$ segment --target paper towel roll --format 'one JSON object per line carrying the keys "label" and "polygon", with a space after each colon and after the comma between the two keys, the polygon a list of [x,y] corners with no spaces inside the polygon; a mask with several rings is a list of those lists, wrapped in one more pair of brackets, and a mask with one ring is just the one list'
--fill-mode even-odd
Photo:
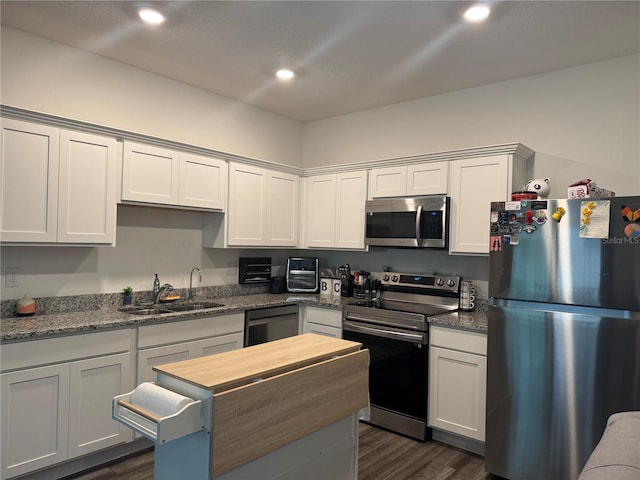
{"label": "paper towel roll", "polygon": [[160,418],[174,414],[185,406],[194,400],[149,382],[144,382],[137,387],[132,393],[130,403]]}

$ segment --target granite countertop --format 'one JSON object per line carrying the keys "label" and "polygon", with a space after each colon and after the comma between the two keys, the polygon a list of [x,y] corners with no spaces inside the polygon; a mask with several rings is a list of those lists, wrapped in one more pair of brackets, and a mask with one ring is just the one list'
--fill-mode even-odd
{"label": "granite countertop", "polygon": [[429,322],[433,325],[455,328],[479,332],[486,333],[488,329],[487,312],[487,302],[482,302],[477,305],[476,310],[470,312],[464,311],[456,311],[449,313],[442,314],[430,317]]}
{"label": "granite countertop", "polygon": [[135,327],[152,324],[241,312],[245,310],[278,306],[296,303],[306,303],[333,308],[339,308],[353,299],[332,296],[320,295],[276,294],[263,293],[259,294],[209,298],[199,298],[198,301],[208,301],[223,304],[219,307],[153,315],[132,315],[122,311],[122,307],[115,307],[59,313],[35,315],[28,317],[4,317],[0,319],[0,341],[4,342],[43,338],[51,336],[95,332],[103,329]]}
{"label": "granite countertop", "polygon": [[[5,342],[45,338],[53,336],[94,332],[105,329],[133,327],[240,312],[250,309],[264,308],[292,304],[310,304],[316,306],[339,309],[354,300],[352,298],[324,295],[311,295],[287,293],[283,294],[260,293],[256,294],[209,298],[199,298],[199,301],[213,301],[223,305],[219,307],[162,314],[136,316],[119,310],[123,307],[113,307],[61,313],[45,314],[28,317],[2,317],[0,328],[0,341]],[[486,304],[479,306],[475,312],[455,312],[429,317],[430,324],[479,331],[487,331]]]}

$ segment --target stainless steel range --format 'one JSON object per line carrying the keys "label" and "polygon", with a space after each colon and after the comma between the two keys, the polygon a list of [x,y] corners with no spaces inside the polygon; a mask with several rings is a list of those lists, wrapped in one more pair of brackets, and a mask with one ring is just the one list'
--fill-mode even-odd
{"label": "stainless steel range", "polygon": [[370,364],[369,381],[371,409],[369,423],[391,430],[422,441],[431,438],[431,429],[427,428],[428,377],[428,320],[430,316],[459,309],[460,277],[428,274],[384,273],[381,278],[380,298],[366,301],[357,301],[343,308],[343,338],[360,342],[370,351]]}

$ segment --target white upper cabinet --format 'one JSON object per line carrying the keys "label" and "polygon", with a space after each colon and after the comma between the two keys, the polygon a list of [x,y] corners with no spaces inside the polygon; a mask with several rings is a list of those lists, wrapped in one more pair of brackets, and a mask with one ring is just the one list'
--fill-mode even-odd
{"label": "white upper cabinet", "polygon": [[364,238],[365,206],[367,191],[367,171],[356,171],[344,173],[313,176],[305,178],[305,246],[311,248],[364,249]]}
{"label": "white upper cabinet", "polygon": [[226,216],[227,236],[226,246],[264,246],[295,247],[297,243],[299,190],[299,178],[295,175],[283,173],[249,165],[231,163],[229,170],[229,210]]}
{"label": "white upper cabinet", "polygon": [[520,185],[524,185],[525,171],[525,161],[508,154],[473,158],[451,161],[451,196],[450,229],[450,254],[489,254],[489,227],[490,205],[492,201],[504,201],[509,199],[515,185],[518,190]]}
{"label": "white upper cabinet", "polygon": [[115,244],[118,145],[115,139],[96,135],[64,130],[46,126],[8,119],[2,119],[2,202],[1,223],[2,241],[8,243],[63,243],[86,244]]}
{"label": "white upper cabinet", "polygon": [[369,178],[369,189],[371,198],[441,194],[447,194],[449,162],[443,161],[441,162],[431,162],[372,169]]}
{"label": "white upper cabinet", "polygon": [[335,223],[336,195],[336,175],[332,174],[309,177],[305,178],[305,213],[304,222],[306,230],[305,242],[307,247],[326,248],[334,247]]}
{"label": "white upper cabinet", "polygon": [[88,134],[61,130],[59,179],[58,228],[58,241],[68,243],[115,243],[118,145],[115,139]]}
{"label": "white upper cabinet", "polygon": [[296,247],[298,240],[299,194],[299,177],[281,172],[268,171],[267,208],[267,245]]}
{"label": "white upper cabinet", "polygon": [[180,205],[199,207],[203,208],[224,210],[226,206],[227,184],[227,163],[223,160],[192,154],[180,153],[178,201]]}
{"label": "white upper cabinet", "polygon": [[122,200],[127,201],[157,204],[162,205],[224,210],[226,203],[227,164],[223,160],[127,141],[124,146],[122,177]]}
{"label": "white upper cabinet", "polygon": [[1,226],[2,242],[55,242],[57,238],[58,162],[59,164],[59,129],[2,118],[2,167],[1,178],[2,186]]}
{"label": "white upper cabinet", "polygon": [[124,142],[124,149],[122,179],[122,199],[141,202],[178,205],[178,198],[179,152],[167,149],[146,145],[137,144],[132,142]]}
{"label": "white upper cabinet", "polygon": [[228,245],[264,245],[266,241],[266,213],[267,191],[267,173],[264,169],[252,166],[231,163],[229,173],[229,209],[227,213]]}

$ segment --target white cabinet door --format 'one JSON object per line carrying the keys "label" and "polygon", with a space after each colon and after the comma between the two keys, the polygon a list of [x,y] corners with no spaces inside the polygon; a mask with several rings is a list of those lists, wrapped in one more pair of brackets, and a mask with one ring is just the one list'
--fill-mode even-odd
{"label": "white cabinet door", "polygon": [[195,357],[207,356],[242,348],[244,343],[244,336],[242,332],[232,334],[219,336],[198,340],[194,342],[194,353]]}
{"label": "white cabinet door", "polygon": [[405,196],[407,189],[407,166],[395,166],[390,167],[371,169],[370,174],[369,186],[371,198]]}
{"label": "white cabinet door", "polygon": [[69,457],[71,458],[86,454],[120,443],[131,440],[133,436],[132,431],[112,419],[111,412],[111,404],[114,396],[131,391],[133,387],[131,367],[131,357],[129,353],[124,353],[73,362],[70,365],[70,408],[69,431]]}
{"label": "white cabinet door", "polygon": [[421,195],[444,194],[448,193],[448,180],[449,162],[432,162],[421,164],[407,165],[406,195]]}
{"label": "white cabinet door", "polygon": [[450,253],[485,254],[489,252],[490,205],[492,201],[503,201],[507,199],[511,188],[509,161],[508,155],[499,155],[473,159],[456,160],[452,162],[451,178]]}
{"label": "white cabinet door", "polygon": [[52,465],[67,459],[69,408],[69,363],[17,371],[0,375],[2,389],[0,393],[2,414],[0,448],[1,456],[1,478],[8,478]]}
{"label": "white cabinet door", "polygon": [[1,197],[0,214],[0,232],[3,242],[55,242],[57,237],[59,138],[59,129],[2,118],[0,192]]}
{"label": "white cabinet door", "polygon": [[449,162],[443,161],[441,162],[431,162],[374,169],[370,171],[369,185],[371,198],[424,195],[443,194],[448,193],[448,180]]}
{"label": "white cabinet door", "polygon": [[267,171],[268,191],[266,207],[267,228],[266,237],[266,245],[273,246],[283,246],[296,247],[298,240],[298,232],[299,176],[273,171]]}
{"label": "white cabinet door", "polygon": [[156,380],[156,374],[153,370],[154,366],[181,361],[190,359],[195,357],[195,345],[191,342],[186,342],[166,346],[144,349],[138,351],[138,364],[136,385],[145,382],[152,382]]}
{"label": "white cabinet door", "polygon": [[304,219],[306,231],[305,244],[309,247],[329,248],[334,246],[335,229],[336,189],[336,176],[333,174],[309,177],[305,178],[305,206],[306,214]]}
{"label": "white cabinet door", "polygon": [[232,163],[229,167],[229,205],[227,216],[228,235],[227,240],[229,246],[239,246],[264,245],[266,241],[266,226],[267,174],[264,169],[246,165]]}
{"label": "white cabinet door", "polygon": [[429,425],[447,431],[484,442],[485,436],[486,372],[486,357],[474,354],[431,346],[430,350]]}
{"label": "white cabinet door", "polygon": [[303,333],[313,333],[321,335],[328,336],[334,338],[342,338],[342,328],[333,327],[314,323],[305,323],[303,327]]}
{"label": "white cabinet door", "polygon": [[335,235],[334,246],[337,248],[356,249],[364,249],[365,207],[367,192],[367,172],[365,171],[336,174],[336,200],[335,223]]}
{"label": "white cabinet door", "polygon": [[58,206],[58,242],[70,243],[115,244],[115,237],[117,200],[116,198],[117,180],[118,144],[115,139],[90,134],[61,130],[60,135],[59,197]]}
{"label": "white cabinet door", "polygon": [[124,142],[124,148],[122,178],[122,199],[139,202],[178,205],[179,199],[179,153],[172,150],[129,142]]}
{"label": "white cabinet door", "polygon": [[315,333],[336,338],[342,338],[342,311],[338,309],[322,308],[310,306],[302,306],[301,314],[303,321],[303,333]]}
{"label": "white cabinet door", "polygon": [[179,174],[179,204],[183,206],[189,206],[203,208],[224,210],[226,206],[227,180],[227,163],[219,159],[186,153],[180,153]]}

